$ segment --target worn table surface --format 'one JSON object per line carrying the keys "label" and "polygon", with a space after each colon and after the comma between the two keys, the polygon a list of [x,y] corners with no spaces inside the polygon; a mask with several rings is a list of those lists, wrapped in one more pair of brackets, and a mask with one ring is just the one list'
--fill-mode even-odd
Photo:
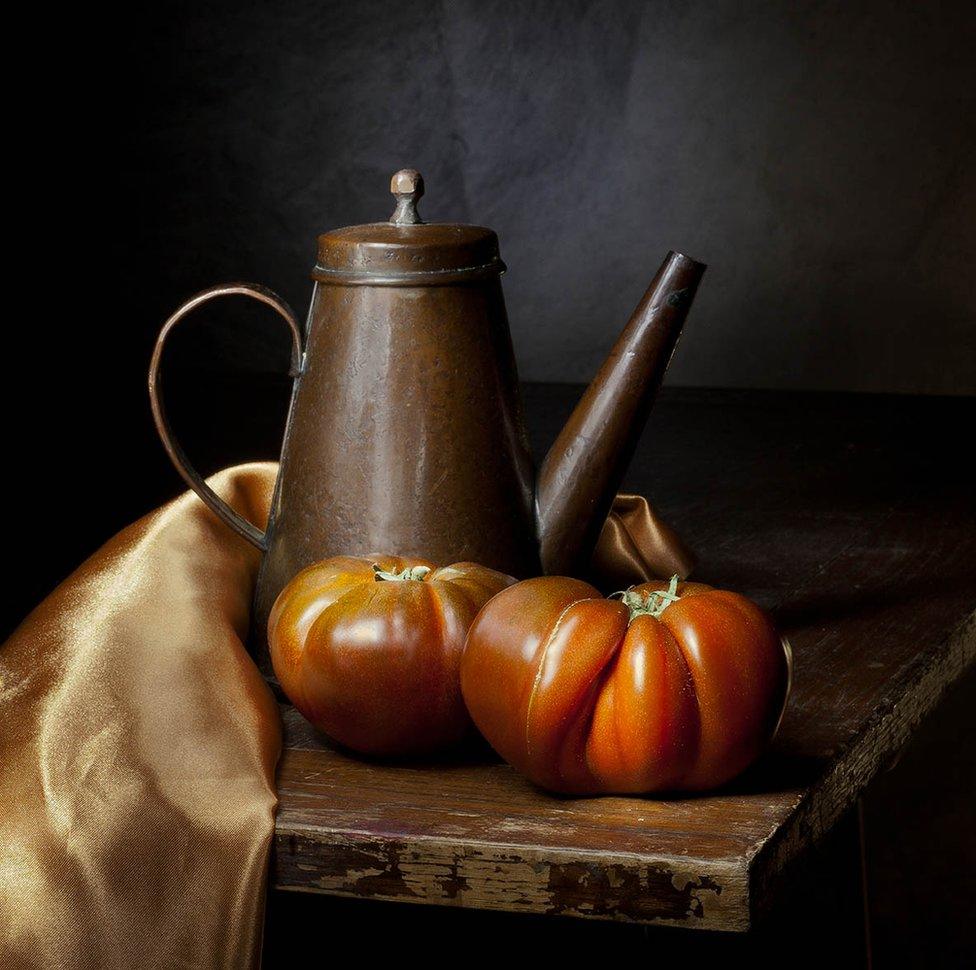
{"label": "worn table surface", "polygon": [[[795,648],[794,694],[775,746],[761,762],[728,789],[706,797],[565,799],[544,794],[489,755],[460,764],[391,765],[361,762],[330,748],[290,709],[286,709],[287,746],[280,768],[274,882],[280,888],[417,902],[667,923],[699,929],[746,930],[769,906],[808,846],[827,833],[976,655],[976,523],[973,481],[960,460],[976,422],[974,401],[707,391],[664,392],[625,485],[648,495],[694,547],[700,560],[695,578],[743,591],[771,609]],[[534,446],[541,452],[560,426],[580,389],[529,386],[526,404]]]}

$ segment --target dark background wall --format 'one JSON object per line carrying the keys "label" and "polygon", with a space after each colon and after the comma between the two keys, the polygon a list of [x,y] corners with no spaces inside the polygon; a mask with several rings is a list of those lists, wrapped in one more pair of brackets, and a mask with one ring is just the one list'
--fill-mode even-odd
{"label": "dark background wall", "polygon": [[[583,381],[593,373],[668,247],[680,249],[711,265],[670,378],[682,384],[945,393],[976,393],[976,15],[968,2],[922,3],[567,2],[317,3],[157,4],[120,37],[118,91],[106,110],[124,135],[116,163],[117,193],[131,202],[114,219],[117,265],[133,279],[147,258],[156,268],[132,293],[132,325],[151,332],[175,302],[204,284],[241,277],[264,281],[304,309],[315,234],[330,228],[389,217],[389,174],[405,165],[420,168],[427,180],[426,219],[485,223],[497,230],[510,271],[504,284],[523,378]],[[273,326],[249,320],[224,334],[200,335],[202,353],[260,370],[284,361],[283,337]]]}

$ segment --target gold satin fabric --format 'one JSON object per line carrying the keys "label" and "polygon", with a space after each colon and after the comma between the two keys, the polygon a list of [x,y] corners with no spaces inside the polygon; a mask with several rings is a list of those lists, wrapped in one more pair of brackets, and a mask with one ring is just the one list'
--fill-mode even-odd
{"label": "gold satin fabric", "polygon": [[654,579],[670,579],[674,574],[683,580],[689,576],[695,563],[693,554],[680,538],[661,518],[643,496],[619,493],[616,497],[610,514],[602,530],[589,567],[599,587],[609,591],[624,589],[628,586]]}
{"label": "gold satin fabric", "polygon": [[[259,966],[266,875],[275,806],[274,771],[280,748],[280,721],[273,697],[244,648],[258,552],[224,525],[190,492],[117,535],[67,579],[27,618],[0,651],[0,964],[5,968],[199,968],[245,968]],[[692,561],[686,551],[640,496],[618,496],[593,560],[605,583],[619,588],[657,576],[685,575]],[[211,486],[237,510],[255,524],[265,523],[278,466],[270,462],[232,467],[211,478]]]}
{"label": "gold satin fabric", "polygon": [[[266,873],[275,806],[274,771],[280,748],[280,722],[273,696],[243,648],[259,553],[231,532],[192,494],[187,494],[124,530],[78,569],[29,616],[0,651],[0,965],[6,968],[245,968],[259,965]],[[259,523],[266,517],[276,465],[241,466],[220,473],[210,482],[238,511]]]}

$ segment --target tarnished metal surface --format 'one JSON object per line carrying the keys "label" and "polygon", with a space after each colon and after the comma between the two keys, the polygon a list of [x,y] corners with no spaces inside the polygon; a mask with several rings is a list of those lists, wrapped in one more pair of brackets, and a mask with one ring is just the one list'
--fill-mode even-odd
{"label": "tarnished metal surface", "polygon": [[397,202],[391,221],[337,230],[320,236],[313,278],[316,282],[302,356],[295,319],[280,300],[262,289],[237,285],[208,293],[247,292],[276,308],[293,329],[297,378],[268,529],[264,535],[218,503],[172,438],[157,391],[159,361],[167,331],[208,294],[192,299],[166,323],[154,355],[150,382],[157,427],[183,477],[228,524],[265,551],[254,605],[258,658],[266,661],[263,631],[272,602],[288,580],[304,566],[331,555],[389,553],[444,563],[471,560],[519,577],[585,568],[653,402],[704,266],[680,254],[669,254],[611,354],[542,466],[539,497],[522,418],[515,362],[500,280],[503,268],[494,231],[477,226],[423,223],[416,208],[424,182],[414,169],[395,173],[391,186]]}

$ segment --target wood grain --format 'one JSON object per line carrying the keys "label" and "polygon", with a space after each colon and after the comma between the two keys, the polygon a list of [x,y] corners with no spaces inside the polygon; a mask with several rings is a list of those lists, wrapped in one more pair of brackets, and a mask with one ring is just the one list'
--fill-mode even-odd
{"label": "wood grain", "polygon": [[[733,392],[664,392],[625,486],[649,495],[700,555],[696,578],[744,591],[772,610],[794,646],[796,685],[780,734],[768,756],[726,790],[706,797],[567,799],[545,795],[484,752],[461,764],[393,765],[361,762],[327,746],[289,707],[285,712],[288,741],[279,774],[280,799],[273,880],[281,888],[424,903],[661,923],[701,929],[745,930],[768,909],[809,846],[823,838],[976,657],[976,527],[973,480],[954,461],[964,428],[976,426],[973,401]],[[537,451],[552,439],[579,389],[529,388],[527,409]]]}

